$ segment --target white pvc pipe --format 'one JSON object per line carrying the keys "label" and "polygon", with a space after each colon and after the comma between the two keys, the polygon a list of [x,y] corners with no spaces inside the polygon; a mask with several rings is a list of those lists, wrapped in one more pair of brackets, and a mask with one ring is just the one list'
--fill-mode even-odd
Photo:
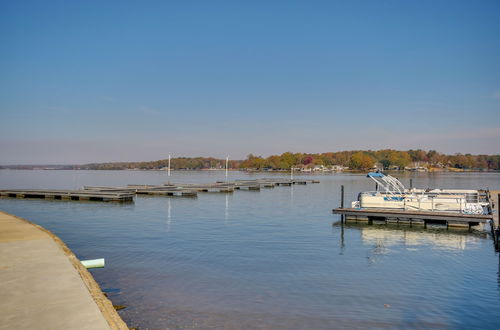
{"label": "white pvc pipe", "polygon": [[88,269],[91,268],[103,268],[105,265],[105,260],[104,258],[100,258],[100,259],[87,260],[83,260],[81,261],[82,265]]}

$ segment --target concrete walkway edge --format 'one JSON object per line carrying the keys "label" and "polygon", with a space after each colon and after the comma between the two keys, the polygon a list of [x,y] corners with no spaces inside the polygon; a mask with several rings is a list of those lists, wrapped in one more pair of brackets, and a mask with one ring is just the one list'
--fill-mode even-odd
{"label": "concrete walkway edge", "polygon": [[[25,219],[0,211],[0,215],[9,216],[32,226],[41,231],[49,235],[56,244],[63,252],[80,277],[84,285],[85,286],[111,329],[129,329],[125,322],[121,318],[114,308],[110,300],[104,295],[99,286],[93,277],[81,263],[79,259],[75,255],[66,245],[61,239],[48,230]],[[4,228],[0,228],[1,231]]]}

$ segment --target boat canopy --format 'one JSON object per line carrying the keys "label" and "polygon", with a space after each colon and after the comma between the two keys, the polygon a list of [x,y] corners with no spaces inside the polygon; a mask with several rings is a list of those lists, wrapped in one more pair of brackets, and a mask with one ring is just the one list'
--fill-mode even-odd
{"label": "boat canopy", "polygon": [[379,172],[369,172],[367,175],[367,177],[384,177],[384,174],[383,174]]}
{"label": "boat canopy", "polygon": [[397,179],[389,175],[386,175],[380,172],[370,172],[366,175],[377,183],[377,187],[381,188],[387,193],[392,195],[397,194],[401,194],[405,192],[405,188],[403,184]]}

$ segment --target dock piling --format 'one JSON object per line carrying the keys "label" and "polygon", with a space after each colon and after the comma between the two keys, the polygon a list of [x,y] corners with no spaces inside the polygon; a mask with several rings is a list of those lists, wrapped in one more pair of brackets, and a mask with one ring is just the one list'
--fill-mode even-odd
{"label": "dock piling", "polygon": [[[341,185],[341,208],[344,208],[344,185]],[[341,214],[341,222],[344,223],[344,216],[345,215]]]}
{"label": "dock piling", "polygon": [[341,185],[341,208],[344,208],[344,185]]}

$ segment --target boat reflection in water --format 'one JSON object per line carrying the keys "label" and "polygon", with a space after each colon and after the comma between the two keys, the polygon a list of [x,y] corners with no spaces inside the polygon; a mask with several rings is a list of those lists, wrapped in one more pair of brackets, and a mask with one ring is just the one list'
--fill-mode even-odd
{"label": "boat reflection in water", "polygon": [[[401,252],[405,255],[404,259],[422,258],[422,253],[431,259],[437,256],[454,259],[465,253],[469,254],[472,251],[479,250],[489,238],[487,233],[480,231],[451,231],[444,229],[428,229],[402,226],[380,225],[371,225],[351,223],[345,224],[338,222],[333,225],[341,227],[340,234],[340,255],[345,254],[346,249],[350,249],[349,242],[345,237],[344,232],[359,229],[361,246],[356,247],[359,249],[368,248],[365,252],[369,264],[375,264],[392,259],[397,259],[401,257]],[[498,276],[500,282],[500,270]]]}
{"label": "boat reflection in water", "polygon": [[388,228],[384,226],[384,228],[376,226],[365,226],[360,228],[362,242],[366,244],[388,247],[395,246],[405,246],[409,249],[416,249],[424,246],[428,248],[443,250],[464,250],[467,248],[472,248],[487,236],[477,233],[459,233],[461,232],[452,233],[442,230],[428,230]]}

